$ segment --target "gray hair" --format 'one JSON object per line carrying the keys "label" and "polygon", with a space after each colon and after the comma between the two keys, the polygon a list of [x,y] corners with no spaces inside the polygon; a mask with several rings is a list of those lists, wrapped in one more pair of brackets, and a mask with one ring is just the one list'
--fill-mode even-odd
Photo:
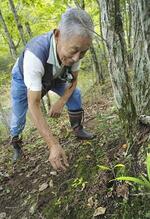
{"label": "gray hair", "polygon": [[62,17],[58,27],[61,33],[64,38],[67,37],[65,38],[71,37],[76,34],[77,35],[90,38],[92,39],[93,35],[94,27],[92,20],[89,14],[85,11],[81,9],[75,8],[69,8],[63,15],[62,13]]}

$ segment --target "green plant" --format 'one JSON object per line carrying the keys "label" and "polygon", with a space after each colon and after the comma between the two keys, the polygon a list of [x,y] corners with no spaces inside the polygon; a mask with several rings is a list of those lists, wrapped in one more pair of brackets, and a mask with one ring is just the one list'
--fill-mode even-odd
{"label": "green plant", "polygon": [[84,181],[83,177],[79,177],[81,178],[77,178],[73,181],[72,186],[74,188],[81,187],[81,189],[82,191],[85,187],[87,183],[87,181]]}
{"label": "green plant", "polygon": [[115,180],[124,181],[128,181],[136,183],[141,185],[150,190],[150,145],[148,145],[147,155],[146,162],[147,173],[147,177],[146,177],[142,175],[139,177],[141,178],[128,176],[123,176],[115,178]]}
{"label": "green plant", "polygon": [[112,172],[114,176],[122,176],[124,174],[125,170],[125,165],[123,164],[116,164],[115,166],[111,167],[101,165],[97,165],[98,169],[104,171],[111,171]]}

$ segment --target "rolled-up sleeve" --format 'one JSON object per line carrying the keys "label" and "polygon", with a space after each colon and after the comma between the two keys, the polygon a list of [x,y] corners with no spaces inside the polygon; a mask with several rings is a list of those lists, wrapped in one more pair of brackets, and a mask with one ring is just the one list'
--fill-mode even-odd
{"label": "rolled-up sleeve", "polygon": [[24,56],[23,66],[24,78],[24,82],[28,89],[32,91],[41,91],[42,89],[42,77],[44,74],[44,67],[40,59],[34,55],[31,51],[27,50],[26,49]]}

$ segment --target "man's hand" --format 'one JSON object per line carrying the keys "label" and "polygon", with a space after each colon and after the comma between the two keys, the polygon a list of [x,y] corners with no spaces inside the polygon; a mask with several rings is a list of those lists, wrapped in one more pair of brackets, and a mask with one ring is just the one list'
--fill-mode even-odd
{"label": "man's hand", "polygon": [[51,117],[55,117],[56,118],[60,117],[61,114],[64,106],[65,104],[65,103],[62,99],[61,97],[51,108],[49,112],[49,114]]}
{"label": "man's hand", "polygon": [[[57,140],[49,129],[49,127],[45,120],[41,111],[40,106],[41,92],[37,91],[28,91],[28,104],[31,115],[35,125],[39,131],[41,135],[42,136],[49,147],[50,149],[50,153],[49,160],[51,163],[54,169],[59,170],[66,170],[66,167],[69,166],[68,161],[67,163],[67,158],[63,149]],[[61,103],[60,105],[58,104],[59,106],[57,107],[60,107]]]}
{"label": "man's hand", "polygon": [[55,170],[61,170],[66,171],[66,167],[70,166],[69,165],[67,159],[67,158],[63,149],[59,144],[54,144],[56,145],[52,146],[51,145],[50,152],[49,160],[52,166]]}

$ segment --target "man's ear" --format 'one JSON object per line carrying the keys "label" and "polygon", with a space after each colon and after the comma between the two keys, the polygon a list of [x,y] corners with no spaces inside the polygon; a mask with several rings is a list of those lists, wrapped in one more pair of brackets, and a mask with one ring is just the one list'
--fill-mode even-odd
{"label": "man's ear", "polygon": [[55,39],[57,42],[60,37],[60,30],[59,29],[55,29],[54,32]]}

